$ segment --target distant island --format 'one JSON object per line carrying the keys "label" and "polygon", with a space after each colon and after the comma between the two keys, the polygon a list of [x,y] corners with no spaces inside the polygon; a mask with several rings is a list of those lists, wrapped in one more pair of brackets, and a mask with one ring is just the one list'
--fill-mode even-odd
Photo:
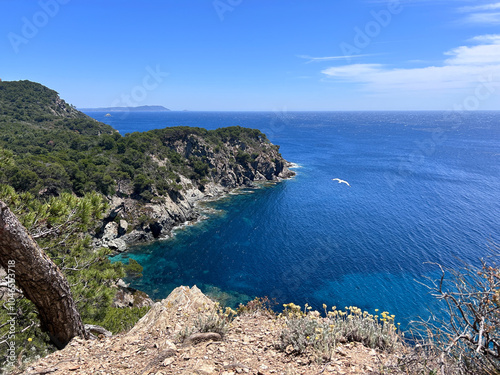
{"label": "distant island", "polygon": [[163,106],[152,106],[144,105],[146,106],[128,107],[113,107],[91,108],[81,108],[78,110],[89,112],[166,112],[171,110]]}

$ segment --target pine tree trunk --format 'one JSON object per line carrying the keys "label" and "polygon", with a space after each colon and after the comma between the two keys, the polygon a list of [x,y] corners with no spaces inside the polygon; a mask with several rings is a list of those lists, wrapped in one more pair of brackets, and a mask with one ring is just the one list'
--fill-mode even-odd
{"label": "pine tree trunk", "polygon": [[67,280],[56,265],[37,244],[28,232],[4,202],[0,201],[0,265],[7,270],[9,266],[15,270],[15,282],[22,290],[27,298],[33,302],[38,311],[42,329],[48,333],[53,343],[61,350],[74,336],[87,337],[80,315],[77,310]]}

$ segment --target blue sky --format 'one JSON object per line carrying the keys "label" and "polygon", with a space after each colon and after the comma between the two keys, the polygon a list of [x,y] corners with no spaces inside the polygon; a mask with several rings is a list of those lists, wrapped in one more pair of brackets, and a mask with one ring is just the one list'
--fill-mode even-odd
{"label": "blue sky", "polygon": [[373,110],[500,109],[500,0],[287,0],[38,0],[0,0],[0,78],[4,80],[32,79],[58,91],[65,100],[79,107],[142,105],[163,105],[174,110]]}

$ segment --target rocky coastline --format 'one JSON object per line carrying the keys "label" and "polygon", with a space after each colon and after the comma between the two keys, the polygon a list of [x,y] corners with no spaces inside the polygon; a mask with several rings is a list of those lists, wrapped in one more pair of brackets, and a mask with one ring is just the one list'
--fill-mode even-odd
{"label": "rocky coastline", "polygon": [[[167,238],[171,235],[174,228],[198,220],[201,214],[200,203],[217,200],[241,188],[254,187],[261,183],[276,183],[294,176],[295,172],[289,169],[293,164],[282,158],[278,147],[262,139],[258,144],[250,145],[233,140],[215,147],[197,134],[193,134],[184,140],[177,140],[169,146],[187,159],[193,156],[203,158],[211,167],[211,174],[205,178],[204,184],[193,184],[192,180],[183,175],[178,175],[176,192],[161,195],[156,191],[152,191],[154,198],[147,202],[134,195],[131,181],[119,181],[117,194],[109,198],[109,209],[100,229],[95,236],[93,243],[94,247],[108,247],[117,253],[126,251],[129,246]],[[246,160],[236,161],[235,156],[243,154],[252,156]],[[152,154],[151,158],[161,166],[161,161]]]}

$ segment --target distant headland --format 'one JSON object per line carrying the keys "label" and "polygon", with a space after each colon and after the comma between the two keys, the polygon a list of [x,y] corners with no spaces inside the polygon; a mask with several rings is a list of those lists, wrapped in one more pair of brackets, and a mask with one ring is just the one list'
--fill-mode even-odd
{"label": "distant headland", "polygon": [[126,107],[113,107],[91,108],[80,108],[79,110],[86,112],[165,112],[171,110],[163,106],[152,106],[144,105],[146,106]]}

